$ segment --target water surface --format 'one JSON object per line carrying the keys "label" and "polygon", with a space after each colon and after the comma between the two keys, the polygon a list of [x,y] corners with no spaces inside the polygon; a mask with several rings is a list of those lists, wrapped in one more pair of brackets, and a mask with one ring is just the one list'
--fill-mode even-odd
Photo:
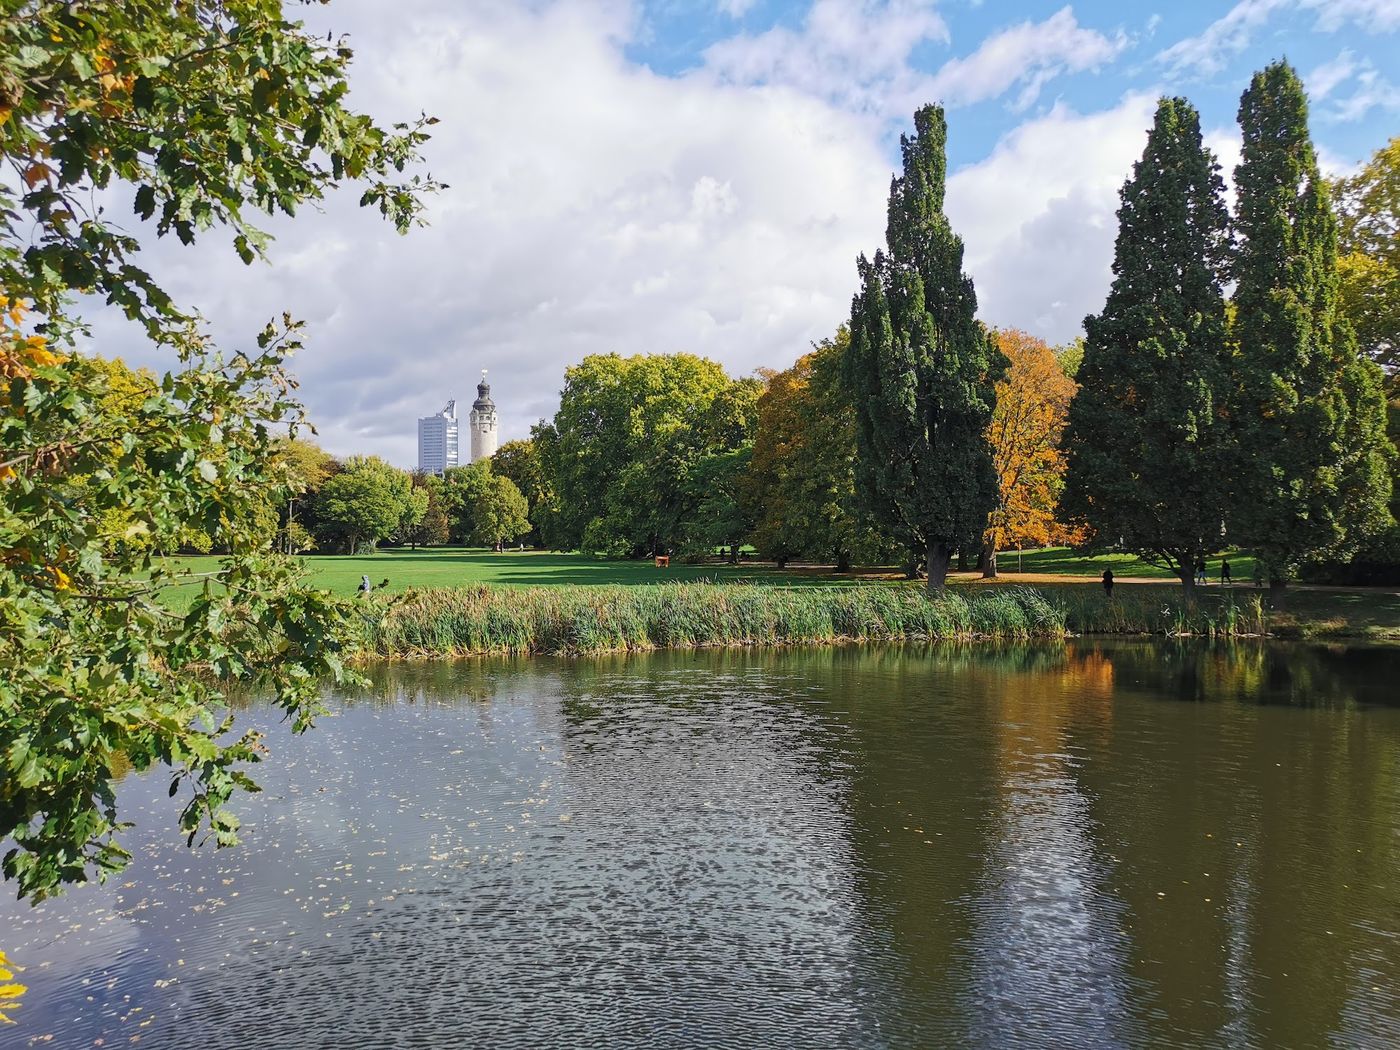
{"label": "water surface", "polygon": [[239,802],[246,844],[236,850],[185,850],[162,774],[126,778],[120,794],[136,859],[122,878],[37,907],[0,902],[0,941],[28,970],[29,996],[0,1045],[250,1048],[524,1046],[1400,1046],[1400,651],[1077,641],[1067,646],[854,648],[672,654],[579,661],[528,660],[378,667],[371,694],[337,699],[315,732],[292,739],[270,708],[251,702],[240,718],[266,729],[275,755],[257,771],[266,792]]}

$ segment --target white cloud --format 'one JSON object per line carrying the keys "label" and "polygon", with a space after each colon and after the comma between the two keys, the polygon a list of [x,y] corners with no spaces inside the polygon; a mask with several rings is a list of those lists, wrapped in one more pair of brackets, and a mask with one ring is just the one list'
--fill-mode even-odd
{"label": "white cloud", "polygon": [[[400,239],[375,216],[356,208],[352,186],[292,223],[274,221],[273,266],[243,267],[222,244],[156,245],[148,264],[182,301],[204,308],[224,346],[245,345],[264,320],[285,308],[308,321],[308,348],[294,364],[325,445],[337,453],[371,451],[412,464],[415,420],[452,396],[469,399],[479,369],[489,368],[506,438],[525,435],[531,422],[554,411],[565,367],[589,353],[691,351],[714,357],[739,376],[761,365],[786,366],[813,341],[831,334],[849,309],[856,254],[879,244],[890,165],[881,125],[795,91],[722,85],[701,74],[669,79],[629,63],[622,52],[632,13],[618,4],[552,4],[534,11],[512,4],[457,6],[444,0],[406,19],[382,19],[366,4],[347,27],[344,6],[338,24],[355,32],[354,98],[385,120],[426,111],[441,118],[427,152],[431,172],[451,186],[430,204],[431,226]],[[95,332],[98,349],[150,362],[135,327],[106,310]]]}
{"label": "white cloud", "polygon": [[1331,32],[1353,24],[1371,33],[1389,32],[1400,28],[1400,0],[1240,0],[1227,13],[1196,36],[1183,39],[1160,52],[1156,58],[1174,72],[1192,72],[1202,75],[1210,75],[1221,71],[1230,57],[1243,51],[1252,40],[1256,32],[1277,13],[1287,10],[1304,11],[1316,16],[1313,23],[1315,30]]}
{"label": "white cloud", "polygon": [[1369,32],[1388,32],[1400,28],[1400,0],[1301,0],[1302,7],[1317,12],[1317,28],[1326,31],[1334,31],[1348,24],[1355,24]]}
{"label": "white cloud", "polygon": [[[783,367],[845,318],[855,283],[854,257],[880,246],[891,169],[890,120],[904,125],[938,77],[957,100],[1034,97],[1046,77],[1107,61],[1124,43],[1079,27],[1068,7],[1037,25],[1011,26],[930,77],[910,66],[915,47],[946,40],[947,30],[932,4],[915,0],[819,0],[799,28],[738,35],[687,74],[668,78],[632,63],[625,54],[644,21],[630,0],[475,0],[416,0],[410,17],[389,16],[379,0],[347,0],[305,12],[320,27],[349,31],[358,54],[351,72],[353,101],[387,122],[426,111],[442,118],[427,149],[428,168],[451,187],[429,203],[431,227],[401,238],[356,205],[352,186],[292,222],[274,219],[273,266],[242,267],[224,243],[156,244],[146,262],[183,302],[205,310],[223,346],[244,346],[264,320],[287,309],[308,321],[308,349],[294,365],[325,445],[337,453],[374,452],[411,465],[415,419],[450,397],[469,398],[479,369],[488,367],[508,438],[555,409],[564,368],[589,353],[687,350],[712,356],[738,376],[762,365]],[[1100,309],[1108,287],[1118,190],[1142,148],[1155,94],[1131,94],[1104,112],[1080,113],[1061,104],[1004,134],[987,157],[954,173],[947,198],[988,323],[1023,327],[1058,342],[1075,335],[1085,314]],[[152,363],[135,327],[106,310],[94,326],[97,349]],[[1325,93],[1329,106],[1359,105],[1385,85],[1361,64]]]}
{"label": "white cloud", "polygon": [[1159,53],[1156,58],[1174,71],[1192,71],[1205,75],[1215,73],[1223,69],[1228,57],[1244,50],[1252,38],[1254,31],[1264,24],[1275,12],[1287,6],[1291,0],[1241,0],[1221,18],[1211,24],[1199,35],[1183,39]]}
{"label": "white cloud", "polygon": [[1033,103],[1046,82],[1062,74],[1097,69],[1120,54],[1129,41],[1121,31],[1114,39],[1080,26],[1068,5],[1041,23],[1022,22],[987,38],[970,56],[949,60],[932,78],[926,87],[927,97],[943,99],[949,106],[965,105],[1000,96],[1015,85],[1021,87],[1013,108],[1021,110]]}
{"label": "white cloud", "polygon": [[1389,111],[1400,111],[1400,88],[1368,65],[1356,75],[1357,88],[1347,97],[1336,99],[1333,106],[1322,111],[1323,119],[1345,122],[1360,121],[1374,109]]}
{"label": "white cloud", "polygon": [[[1362,119],[1373,109],[1400,110],[1400,89],[1380,74],[1369,59],[1358,59],[1352,50],[1344,50],[1334,59],[1316,68],[1306,79],[1308,93],[1323,121],[1354,122]],[[1337,89],[1345,84],[1354,84],[1353,90],[1344,98]]]}
{"label": "white cloud", "polygon": [[1046,83],[1063,74],[1097,69],[1117,56],[1129,43],[1122,32],[1113,37],[1080,26],[1068,5],[1042,22],[1023,21],[989,36],[969,55],[949,60],[931,77],[909,63],[915,48],[929,41],[949,41],[947,27],[930,0],[815,0],[800,29],[777,27],[720,41],[705,52],[705,70],[725,84],[784,86],[818,97],[845,108],[887,119],[905,119],[918,105],[936,98],[953,108],[996,98],[1019,87],[1012,109],[1021,110],[1033,103]]}
{"label": "white cloud", "polygon": [[1002,138],[986,159],[957,171],[949,181],[947,209],[953,226],[965,239],[965,265],[976,281],[982,320],[994,326],[1017,326],[1059,343],[1078,334],[1084,315],[1101,310],[1109,285],[1119,190],[1142,151],[1155,106],[1155,94],[1129,94],[1114,109],[1082,115],[1059,103],[1047,114],[1022,124]]}
{"label": "white cloud", "polygon": [[1363,66],[1357,60],[1354,52],[1348,49],[1340,52],[1336,58],[1316,68],[1305,77],[1306,89],[1312,101],[1317,102],[1327,97],[1338,86],[1351,78]]}
{"label": "white cloud", "polygon": [[839,104],[842,108],[885,115],[899,112],[903,105],[892,100],[906,97],[922,77],[911,69],[908,61],[914,49],[927,41],[948,41],[947,27],[931,0],[815,0],[799,29],[777,26],[756,34],[743,34],[720,41],[705,51],[705,70],[724,83],[738,85],[779,85]]}
{"label": "white cloud", "polygon": [[720,11],[732,18],[742,18],[752,7],[756,0],[718,0],[717,6]]}

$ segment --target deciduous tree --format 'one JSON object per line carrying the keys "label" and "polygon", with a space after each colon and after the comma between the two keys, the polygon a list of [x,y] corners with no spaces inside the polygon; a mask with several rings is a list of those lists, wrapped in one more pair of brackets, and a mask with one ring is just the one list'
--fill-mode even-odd
{"label": "deciduous tree", "polygon": [[1392,398],[1400,398],[1400,135],[1378,150],[1359,172],[1336,181],[1332,187],[1338,215],[1338,244],[1339,308],[1356,333],[1359,350],[1377,362],[1387,374]]}
{"label": "deciduous tree", "polygon": [[491,459],[493,472],[512,481],[526,499],[531,528],[524,539],[536,547],[544,541],[544,525],[553,505],[553,496],[543,470],[540,457],[533,440],[514,440],[501,445]]}
{"label": "deciduous tree", "polygon": [[[351,178],[363,182],[363,203],[378,207],[403,229],[413,222],[426,181],[398,176],[424,137],[418,125],[388,132],[346,106],[348,47],[287,21],[278,0],[164,3],[147,0],[18,0],[0,23],[0,244],[0,280],[9,317],[0,335],[0,838],[10,838],[2,868],[22,895],[41,896],[125,864],[113,783],[120,770],[172,767],[172,794],[184,793],[180,824],[193,840],[204,828],[220,845],[235,841],[237,821],[224,806],[234,791],[253,786],[243,766],[262,754],[258,734],[228,735],[218,678],[261,679],[301,730],[317,711],[321,675],[341,676],[339,652],[351,624],[346,606],[305,584],[294,564],[271,557],[258,514],[286,485],[272,442],[302,418],[282,361],[298,342],[295,323],[267,327],[248,350],[219,357],[194,320],[139,263],[142,244],[129,225],[191,243],[216,226],[226,228],[244,260],[258,258],[268,241],[250,221],[258,212],[292,212]],[[98,369],[70,348],[82,324],[79,307],[96,299],[111,303],[171,353],[172,365],[150,397],[118,408],[103,400],[109,385]],[[152,553],[198,529],[229,555],[204,578],[170,572]],[[155,541],[148,547],[106,545],[99,522],[124,512]],[[158,595],[175,584],[199,589],[186,615],[172,615]],[[133,201],[135,221],[119,215],[122,197]]]}
{"label": "deciduous tree", "polygon": [[413,489],[407,474],[375,456],[355,456],[345,460],[342,470],[324,482],[317,495],[314,510],[318,534],[328,540],[341,539],[346,553],[353,554],[373,547],[420,520],[427,507],[427,492]]}
{"label": "deciduous tree", "polygon": [[559,409],[552,422],[535,429],[535,440],[541,451],[543,470],[553,492],[561,543],[577,548],[590,528],[595,543],[607,536],[608,546],[641,555],[655,548],[671,549],[683,541],[683,523],[692,516],[694,492],[685,485],[686,472],[700,457],[738,447],[729,443],[744,434],[757,396],[728,377],[718,364],[686,353],[659,355],[592,355],[567,370]]}
{"label": "deciduous tree", "polygon": [[1050,542],[1065,466],[1061,438],[1076,385],[1066,373],[1055,350],[1045,342],[1017,329],[1002,329],[994,333],[998,347],[1009,363],[1005,376],[996,385],[996,406],[988,431],[998,483],[998,501],[990,515],[984,536],[982,565],[984,578],[997,576],[996,551],[1010,545],[1040,546]]}
{"label": "deciduous tree", "polygon": [[855,411],[841,373],[850,341],[849,329],[843,325],[834,337],[818,343],[789,368],[769,375],[767,389],[760,399],[747,499],[755,509],[754,541],[761,552],[783,564],[790,558],[830,559],[843,569],[854,558],[870,559],[890,554],[890,544],[873,529],[858,503],[855,484]]}
{"label": "deciduous tree", "polygon": [[963,247],[943,212],[946,177],[946,124],[942,107],[926,106],[915,114],[916,135],[902,137],[903,172],[891,183],[885,251],[858,261],[861,289],[853,301],[846,377],[856,411],[858,489],[873,511],[906,545],[926,551],[929,591],[943,589],[950,556],[960,544],[978,543],[998,493],[986,431],[994,405],[994,386],[1005,364],[977,319],[973,281],[962,272]]}
{"label": "deciduous tree", "polygon": [[449,468],[444,477],[446,496],[445,500],[453,525],[453,532],[462,542],[475,545],[496,546],[516,539],[529,531],[528,506],[524,497],[511,480],[493,471],[493,460],[480,460],[467,466]]}

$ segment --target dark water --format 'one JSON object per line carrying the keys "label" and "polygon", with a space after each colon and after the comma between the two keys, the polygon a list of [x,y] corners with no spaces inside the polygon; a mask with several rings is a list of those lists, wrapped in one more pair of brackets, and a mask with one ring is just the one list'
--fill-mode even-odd
{"label": "dark water", "polygon": [[27,969],[30,994],[0,1046],[216,1048],[551,1046],[969,1046],[1400,1047],[1400,651],[1077,642],[1066,648],[843,649],[380,668],[374,695],[338,701],[316,732],[294,740],[256,703],[242,717],[268,726],[275,757],[259,771],[266,793],[242,802],[247,844],[238,850],[187,852],[176,835],[164,777],[127,778],[121,793],[137,858],[123,879],[41,906],[0,903],[0,941]]}

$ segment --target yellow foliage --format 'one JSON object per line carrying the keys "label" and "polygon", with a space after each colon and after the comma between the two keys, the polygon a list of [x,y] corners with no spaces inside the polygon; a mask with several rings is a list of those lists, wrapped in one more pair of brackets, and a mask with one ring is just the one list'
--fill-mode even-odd
{"label": "yellow foliage", "polygon": [[0,1023],[14,1023],[7,1013],[20,1005],[19,1000],[27,990],[27,986],[12,982],[16,971],[21,969],[10,962],[4,951],[0,949]]}
{"label": "yellow foliage", "polygon": [[996,384],[997,405],[988,430],[999,487],[999,503],[991,514],[984,539],[998,550],[1017,543],[1032,546],[1048,543],[1055,529],[1054,514],[1065,466],[1060,440],[1076,385],[1063,371],[1053,349],[1044,341],[1015,329],[995,332],[999,347],[1010,363],[1005,378]]}

